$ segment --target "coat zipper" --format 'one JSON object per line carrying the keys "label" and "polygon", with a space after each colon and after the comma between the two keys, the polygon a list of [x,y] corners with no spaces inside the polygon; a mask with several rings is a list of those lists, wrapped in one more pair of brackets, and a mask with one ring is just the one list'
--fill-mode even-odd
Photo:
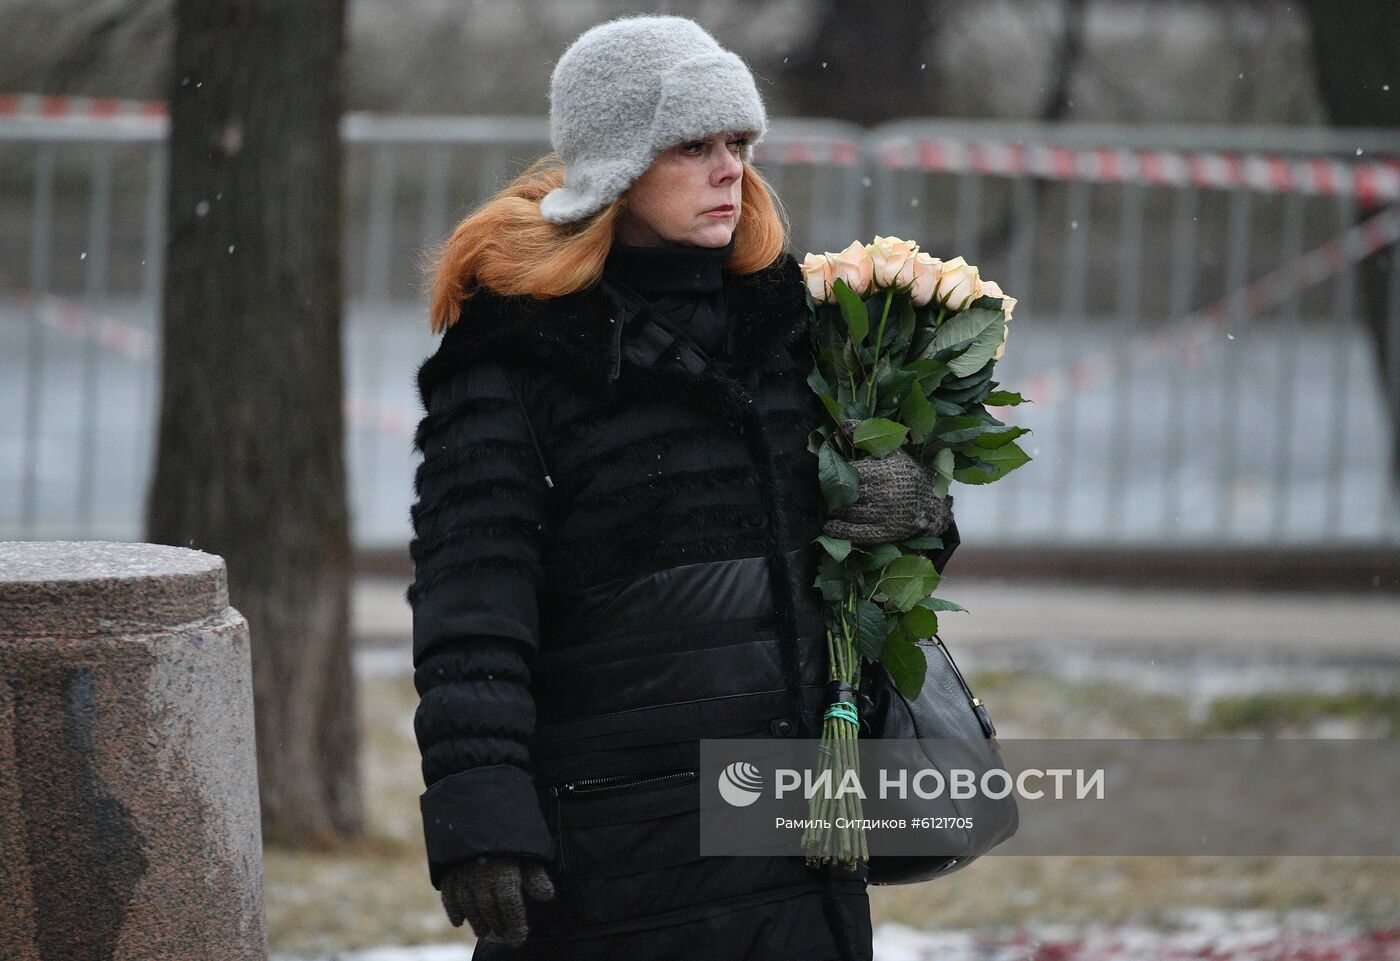
{"label": "coat zipper", "polygon": [[692,769],[660,775],[638,777],[634,775],[619,775],[581,779],[572,781],[559,785],[553,785],[550,789],[554,797],[573,796],[584,793],[591,793],[609,790],[624,786],[636,786],[675,779],[680,780],[698,778],[698,770]]}

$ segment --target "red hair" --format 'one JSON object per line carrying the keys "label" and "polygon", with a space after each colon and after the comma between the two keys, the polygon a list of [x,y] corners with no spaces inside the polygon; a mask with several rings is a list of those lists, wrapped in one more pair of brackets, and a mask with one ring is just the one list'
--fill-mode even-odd
{"label": "red hair", "polygon": [[[560,225],[545,221],[539,214],[540,199],[563,183],[564,164],[552,150],[529,166],[459,222],[447,239],[429,251],[423,268],[430,276],[430,325],[433,333],[441,333],[460,319],[462,303],[483,287],[503,295],[527,294],[539,298],[556,297],[589,287],[598,280],[613,242],[621,198],[580,222]],[[788,222],[781,204],[757,169],[744,161],[743,190],[734,251],[725,266],[731,273],[748,274],[773,264],[784,253],[788,240]]]}

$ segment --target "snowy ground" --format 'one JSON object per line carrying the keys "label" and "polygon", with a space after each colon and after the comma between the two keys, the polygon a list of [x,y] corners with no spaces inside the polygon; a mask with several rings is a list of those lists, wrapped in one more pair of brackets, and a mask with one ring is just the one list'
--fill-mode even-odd
{"label": "snowy ground", "polygon": [[[1205,709],[1245,692],[1400,689],[1400,660],[1386,626],[1400,620],[1400,608],[1337,604],[1320,597],[1279,619],[1267,615],[1281,601],[1233,591],[1191,596],[1141,590],[1096,595],[1094,586],[1054,586],[1052,597],[1032,584],[1016,591],[989,582],[960,584],[957,595],[974,613],[951,619],[944,632],[1005,737],[1198,737]],[[1025,959],[1036,961],[1175,958],[1400,961],[1400,859],[1377,857],[988,857],[945,886],[905,885],[871,890],[878,959]],[[413,722],[417,702],[401,585],[387,580],[357,583],[354,625],[363,774],[372,836],[363,844],[328,852],[265,850],[264,888],[273,961],[468,961],[471,932],[451,927],[424,870],[418,797],[422,783]],[[1301,736],[1372,736],[1365,728],[1387,718],[1341,715],[1320,700],[1319,716]],[[1175,658],[1161,648],[1173,639],[1190,650]],[[1184,635],[1177,619],[1195,616],[1198,629]],[[1037,613],[1055,629],[1035,628]]]}
{"label": "snowy ground", "polygon": [[[1363,929],[1345,925],[1319,912],[1280,914],[1270,912],[1185,909],[1161,927],[1043,925],[995,931],[944,930],[926,931],[895,923],[881,924],[874,933],[875,961],[1173,961],[1191,959],[1218,961],[1383,961],[1400,960],[1400,927]],[[308,957],[273,954],[268,961],[469,961],[473,942],[459,944],[375,948]]]}

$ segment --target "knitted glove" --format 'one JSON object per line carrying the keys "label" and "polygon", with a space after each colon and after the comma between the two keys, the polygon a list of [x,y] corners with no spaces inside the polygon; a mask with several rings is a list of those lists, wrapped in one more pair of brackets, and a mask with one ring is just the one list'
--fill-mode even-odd
{"label": "knitted glove", "polygon": [[[894,542],[918,535],[938,536],[947,528],[952,514],[953,496],[939,497],[935,492],[936,475],[901,449],[882,458],[864,457],[851,461],[859,477],[858,499],[852,504],[831,510],[822,531],[829,536],[845,539],[862,546]],[[841,425],[849,434],[859,422],[851,419]]]}
{"label": "knitted glove", "polygon": [[446,872],[440,890],[442,901],[453,926],[461,926],[465,918],[478,938],[491,934],[513,947],[520,947],[527,937],[526,906],[521,891],[540,901],[552,900],[556,891],[542,863],[535,859],[510,856],[478,856]]}

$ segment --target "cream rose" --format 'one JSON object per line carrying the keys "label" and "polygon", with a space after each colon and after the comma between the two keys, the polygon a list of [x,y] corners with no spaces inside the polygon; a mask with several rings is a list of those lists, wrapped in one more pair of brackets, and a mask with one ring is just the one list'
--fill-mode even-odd
{"label": "cream rose", "polygon": [[999,298],[1002,302],[1002,310],[1008,322],[1011,318],[1017,299],[1006,295],[995,281],[982,280],[982,295]]}
{"label": "cream rose", "polygon": [[836,277],[841,279],[858,295],[863,296],[869,292],[873,273],[873,263],[869,253],[859,241],[853,241],[847,248],[834,254],[828,253],[834,264]]}
{"label": "cream rose", "polygon": [[943,263],[939,278],[936,285],[934,296],[940,305],[952,311],[966,310],[966,306],[982,294],[982,282],[979,276],[979,268],[966,263],[963,257],[959,256]]}
{"label": "cream rose", "polygon": [[913,241],[905,241],[895,237],[882,237],[877,235],[873,243],[865,246],[872,260],[874,284],[879,287],[905,287],[913,281],[913,261],[918,249],[917,243]]}
{"label": "cream rose", "polygon": [[827,303],[832,298],[832,283],[836,276],[836,266],[828,254],[816,254],[808,252],[803,261],[801,267],[807,289],[816,303]]}
{"label": "cream rose", "polygon": [[1004,353],[1006,343],[1009,333],[1009,328],[1004,322],[1001,341],[997,349],[992,358],[993,362],[1001,359]]}
{"label": "cream rose", "polygon": [[911,288],[911,299],[915,307],[926,306],[931,300],[940,275],[943,261],[924,252],[917,252],[913,259],[913,284]]}

